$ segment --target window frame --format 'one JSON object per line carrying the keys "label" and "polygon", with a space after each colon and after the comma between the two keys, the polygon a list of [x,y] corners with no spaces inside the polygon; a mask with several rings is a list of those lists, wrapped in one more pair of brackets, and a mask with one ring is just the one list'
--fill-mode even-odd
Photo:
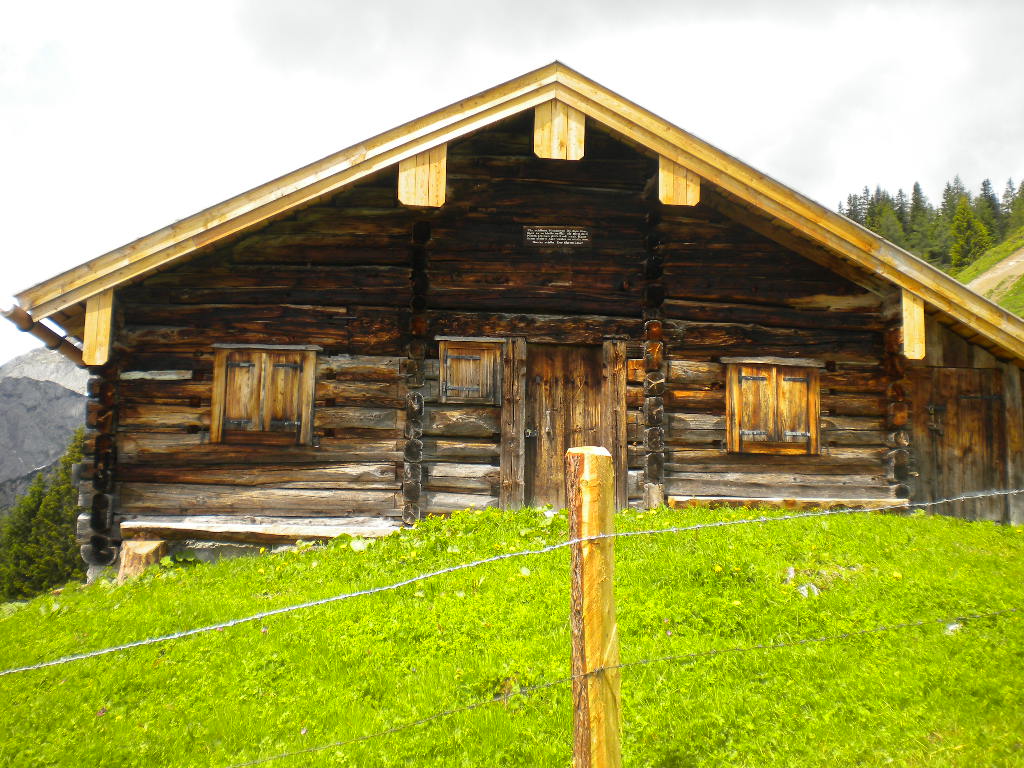
{"label": "window frame", "polygon": [[[726,358],[721,361],[726,364],[726,413],[727,451],[731,453],[791,455],[819,455],[821,451],[820,430],[820,371],[824,363],[806,359],[748,358]],[[748,404],[744,397],[743,381],[749,375],[749,379],[766,378],[764,395],[760,398],[755,397],[759,405],[767,405],[766,411],[759,414],[746,414],[744,409]],[[785,421],[795,413],[802,413],[807,422],[806,439],[801,441],[786,439]],[[807,388],[796,409],[792,406],[792,384],[804,383]],[[745,431],[757,431],[766,435],[764,440],[744,439]],[[751,430],[752,422],[756,430]]]}
{"label": "window frame", "polygon": [[[503,368],[502,361],[503,339],[451,337],[438,339],[439,345],[438,355],[439,365],[439,400],[443,404],[491,405],[498,406],[502,404],[502,384]],[[470,395],[454,393],[450,389],[461,389],[474,386],[465,380],[456,385],[449,383],[451,373],[448,363],[449,357],[453,352],[457,356],[478,357],[480,362],[480,371],[477,379],[480,395]],[[484,373],[486,368],[490,368],[490,375],[489,379]],[[489,383],[489,391],[484,393],[484,384]]]}
{"label": "window frame", "polygon": [[[323,350],[320,346],[308,345],[229,344],[214,344],[214,365],[211,404],[210,443],[255,444],[296,444],[309,445],[313,443],[313,416],[315,396],[317,353]],[[227,430],[227,397],[229,357],[239,354],[253,358],[251,365],[259,360],[257,386],[251,396],[254,402],[249,405],[258,415],[260,429]],[[299,368],[295,389],[288,394],[288,398],[294,398],[296,428],[294,432],[267,428],[272,416],[267,411],[282,399],[269,390],[271,367],[290,367],[293,363],[271,363],[275,354],[298,358]]]}

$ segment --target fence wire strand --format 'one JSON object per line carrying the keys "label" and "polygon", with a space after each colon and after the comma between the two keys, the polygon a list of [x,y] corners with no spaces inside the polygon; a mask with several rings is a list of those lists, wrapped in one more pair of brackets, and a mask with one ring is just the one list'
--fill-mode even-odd
{"label": "fence wire strand", "polygon": [[804,638],[798,640],[714,649],[655,657],[618,664],[529,686],[457,707],[444,710],[422,718],[389,727],[369,734],[294,751],[285,752],[241,763],[231,764],[225,768],[247,768],[287,758],[337,749],[404,731],[455,715],[475,710],[496,703],[504,703],[517,696],[527,697],[539,692],[611,670],[620,670],[652,665],[656,663],[692,661],[698,659],[746,652],[775,650],[850,639],[870,635],[936,624],[952,624],[967,621],[1000,617],[1021,611],[1016,607],[982,613],[966,614],[950,618],[930,619],[887,625],[824,636]]}
{"label": "fence wire strand", "polygon": [[217,631],[283,614],[316,607],[354,598],[395,590],[441,576],[504,560],[545,554],[578,544],[605,539],[687,532],[748,524],[757,524],[840,515],[874,513],[898,510],[907,511],[987,497],[1016,495],[1024,493],[1022,489],[980,491],[935,501],[910,504],[906,501],[883,507],[849,507],[729,520],[636,531],[620,531],[567,540],[539,548],[501,554],[428,572],[397,582],[273,609],[217,623],[45,661],[0,671],[0,677],[74,662],[132,649],[184,638],[212,631]]}

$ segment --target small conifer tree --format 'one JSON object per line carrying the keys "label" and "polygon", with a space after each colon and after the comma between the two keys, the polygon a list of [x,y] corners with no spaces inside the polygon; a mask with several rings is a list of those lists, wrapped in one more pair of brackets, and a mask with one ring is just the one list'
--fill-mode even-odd
{"label": "small conifer tree", "polygon": [[72,466],[81,459],[84,437],[79,429],[52,475],[45,479],[41,473],[35,477],[26,493],[20,497],[0,529],[0,598],[9,600],[27,598],[84,576],[84,569],[75,540],[75,529],[78,512],[77,491],[72,482]]}
{"label": "small conifer tree", "polygon": [[953,269],[960,269],[971,263],[993,244],[987,229],[974,211],[966,196],[960,198],[956,208],[951,227],[951,233],[950,262]]}

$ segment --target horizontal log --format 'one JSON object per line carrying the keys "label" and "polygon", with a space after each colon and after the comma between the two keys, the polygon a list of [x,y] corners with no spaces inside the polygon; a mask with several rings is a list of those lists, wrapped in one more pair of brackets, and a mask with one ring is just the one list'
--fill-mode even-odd
{"label": "horizontal log", "polygon": [[805,498],[783,496],[767,497],[721,496],[690,496],[680,495],[667,497],[667,505],[674,508],[685,508],[711,506],[746,507],[768,506],[796,510],[827,509],[875,509],[897,507],[906,507],[910,505],[908,500],[887,496],[864,498],[850,498],[813,496]]}
{"label": "horizontal log", "polygon": [[479,494],[489,496],[498,495],[498,481],[485,478],[475,477],[435,476],[428,473],[423,485],[424,489],[428,491],[440,491],[458,494]]}
{"label": "horizontal log", "polygon": [[401,494],[388,490],[342,490],[251,488],[223,485],[124,483],[120,486],[120,511],[125,514],[137,513],[146,510],[168,514],[210,513],[251,515],[255,513],[285,516],[309,516],[318,512],[335,516],[343,514],[376,513],[399,510],[402,504]]}
{"label": "horizontal log", "polygon": [[493,439],[453,439],[429,438],[423,440],[423,454],[424,460],[437,459],[445,459],[489,463],[500,457],[500,445]]}
{"label": "horizontal log", "polygon": [[881,454],[876,451],[873,455],[854,458],[829,454],[813,455],[787,455],[721,453],[709,456],[686,456],[684,451],[670,451],[670,459],[666,464],[666,472],[679,473],[697,472],[704,473],[733,473],[751,475],[766,473],[790,475],[837,476],[869,475],[881,477],[886,469]]}
{"label": "horizontal log", "polygon": [[185,466],[192,464],[212,465],[249,463],[286,464],[312,464],[356,461],[383,462],[401,461],[405,439],[373,440],[365,438],[352,440],[321,438],[319,447],[299,445],[254,447],[228,444],[209,444],[205,433],[149,433],[136,432],[117,434],[118,459],[125,465],[136,464],[161,464]]}
{"label": "horizontal log", "polygon": [[121,380],[118,385],[120,403],[124,405],[172,405],[210,408],[212,385],[210,381],[191,381],[192,372],[188,372],[190,379],[176,380],[155,380],[145,379]]}
{"label": "horizontal log", "polygon": [[429,476],[434,477],[481,478],[493,481],[498,480],[500,473],[499,467],[490,465],[443,462],[431,462],[423,464]]}
{"label": "horizontal log", "polygon": [[186,405],[175,405],[127,403],[118,408],[118,425],[120,430],[135,429],[209,427],[210,421],[210,408],[194,407]]}
{"label": "horizontal log", "polygon": [[320,381],[330,378],[361,381],[400,381],[404,376],[402,357],[381,357],[364,355],[338,354],[336,355],[319,355],[317,362],[317,376]]}
{"label": "horizontal log", "polygon": [[158,516],[133,516],[121,522],[121,535],[127,540],[156,538],[171,540],[192,539],[196,540],[260,544],[286,544],[301,540],[306,541],[328,540],[343,535],[371,538],[389,535],[402,527],[393,519],[377,517],[331,517],[297,518],[253,517],[250,522],[241,522],[237,518],[218,515],[189,515],[180,517]]}
{"label": "horizontal log", "polygon": [[349,406],[354,405],[399,408],[405,408],[406,403],[404,383],[397,381],[363,381],[323,379],[316,382],[316,401],[318,408],[327,405]]}
{"label": "horizontal log", "polygon": [[251,487],[309,488],[350,488],[354,486],[383,489],[398,489],[397,463],[347,463],[337,464],[325,463],[312,466],[304,464],[275,464],[248,462],[240,465],[213,466],[125,465],[119,468],[118,477],[122,482],[151,483],[233,485]]}
{"label": "horizontal log", "polygon": [[341,429],[398,430],[404,426],[405,418],[404,409],[394,408],[377,408],[341,406],[342,407],[316,407],[314,414],[314,426],[318,429]]}
{"label": "horizontal log", "polygon": [[827,310],[795,309],[783,306],[770,306],[724,301],[695,301],[671,298],[671,289],[661,308],[667,317],[679,320],[702,322],[726,322],[755,323],[769,327],[816,329],[835,329],[869,331],[882,331],[886,327],[879,311],[878,299],[872,294],[864,293],[874,301],[872,311],[864,311],[859,308],[845,311]]}
{"label": "horizontal log", "polygon": [[725,475],[711,475],[700,477],[692,474],[682,475],[667,474],[665,481],[666,494],[681,496],[735,496],[751,498],[764,497],[838,498],[872,498],[893,497],[893,490],[884,479],[859,483],[853,482],[827,482],[835,478],[808,478],[807,482],[795,482],[782,475],[776,478],[766,477],[761,481],[739,478],[733,479]]}
{"label": "horizontal log", "polygon": [[[580,344],[597,343],[609,338],[641,338],[643,333],[642,320],[638,317],[613,317],[596,315],[502,314],[429,311],[428,315],[430,327],[435,335],[506,337],[511,336],[526,336],[534,343],[551,343]],[[619,306],[624,315],[635,311],[635,307]]]}
{"label": "horizontal log", "polygon": [[501,430],[500,423],[500,408],[475,406],[450,406],[446,407],[432,406],[425,409],[423,417],[423,430],[425,435],[471,437],[485,437],[499,434]]}
{"label": "horizontal log", "polygon": [[424,494],[421,506],[424,512],[430,514],[445,514],[458,510],[473,508],[497,507],[500,499],[495,495],[464,494],[437,492],[432,492]]}
{"label": "horizontal log", "polygon": [[665,336],[670,349],[678,356],[684,356],[688,353],[707,351],[715,355],[750,356],[810,357],[831,360],[877,362],[882,356],[881,333],[819,329],[773,328],[755,324],[711,323],[695,323],[667,320],[665,324]]}
{"label": "horizontal log", "polygon": [[690,361],[675,359],[668,359],[667,364],[666,381],[672,384],[688,385],[693,389],[706,389],[723,388],[725,379],[725,366],[719,363]]}

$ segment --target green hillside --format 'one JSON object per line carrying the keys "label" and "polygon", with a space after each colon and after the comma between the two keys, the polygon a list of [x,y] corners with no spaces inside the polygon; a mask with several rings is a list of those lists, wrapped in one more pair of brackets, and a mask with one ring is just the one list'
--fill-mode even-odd
{"label": "green hillside", "polygon": [[950,273],[959,281],[966,284],[977,278],[1020,249],[1024,247],[1024,226],[1007,235],[1006,239],[988,250],[974,262],[960,270]]}
{"label": "green hillside", "polygon": [[[1024,765],[1024,621],[1015,609],[1024,605],[1024,537],[1022,529],[936,517],[860,513],[621,538],[617,540],[616,587],[623,662],[675,656],[622,669],[625,766]],[[338,742],[351,743],[270,762],[282,766],[569,766],[572,695],[564,682],[516,696],[518,690],[564,679],[569,674],[568,549],[551,552],[502,560],[402,587],[92,659],[0,677],[0,764],[15,766],[228,766]],[[208,566],[156,568],[131,584],[74,587],[0,610],[0,668],[5,669],[393,582],[454,564],[566,540],[565,515],[491,510],[429,520],[384,541],[352,541]],[[750,510],[660,511],[619,515],[619,530],[640,530],[749,516]],[[507,694],[506,698],[390,734],[352,742],[379,731]],[[1010,610],[995,617],[954,620],[958,616]],[[717,654],[710,650],[776,646]],[[852,633],[819,643],[799,641]]]}

